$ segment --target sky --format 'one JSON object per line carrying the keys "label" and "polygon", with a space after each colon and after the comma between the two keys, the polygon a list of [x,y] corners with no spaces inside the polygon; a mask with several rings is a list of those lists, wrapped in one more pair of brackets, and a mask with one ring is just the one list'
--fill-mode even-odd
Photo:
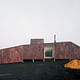
{"label": "sky", "polygon": [[80,0],[0,0],[0,49],[5,48],[21,45],[28,44],[30,44],[30,39],[32,39],[39,38],[37,39],[43,38],[44,40],[44,42],[54,42],[54,34],[56,34],[56,41],[58,42],[62,42],[71,41],[80,46],[80,36],[79,38],[80,32]]}

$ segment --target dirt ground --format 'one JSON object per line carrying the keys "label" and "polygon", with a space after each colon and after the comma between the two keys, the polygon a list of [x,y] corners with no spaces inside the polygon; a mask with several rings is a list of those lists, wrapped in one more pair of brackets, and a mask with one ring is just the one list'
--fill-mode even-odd
{"label": "dirt ground", "polygon": [[80,78],[75,76],[74,76],[66,70],[63,66],[66,62],[67,64],[67,61],[65,61],[59,60],[55,62],[51,61],[44,61],[46,62],[39,61],[35,61],[33,64],[32,61],[26,61],[23,63],[8,64],[0,64],[0,80],[80,80]]}

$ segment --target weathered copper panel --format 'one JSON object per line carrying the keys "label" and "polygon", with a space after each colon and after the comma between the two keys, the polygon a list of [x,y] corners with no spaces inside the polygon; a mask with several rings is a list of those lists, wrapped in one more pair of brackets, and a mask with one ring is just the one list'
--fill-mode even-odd
{"label": "weathered copper panel", "polygon": [[55,46],[55,54],[54,58],[59,59],[66,59],[67,56],[69,59],[69,54],[68,56],[69,52],[69,49],[66,43],[56,43]]}
{"label": "weathered copper panel", "polygon": [[32,59],[33,57],[32,50],[30,49],[32,49],[30,45],[25,45],[24,48],[23,59]]}
{"label": "weathered copper panel", "polygon": [[79,47],[71,42],[65,42],[63,43],[56,43],[55,48],[55,58],[58,59],[80,59],[80,47]]}
{"label": "weathered copper panel", "polygon": [[71,58],[74,59],[80,59],[80,47],[76,45],[73,43],[72,44],[70,50]]}
{"label": "weathered copper panel", "polygon": [[23,62],[23,57],[21,56],[23,56],[22,52],[19,52],[19,50],[23,50],[23,47],[19,46],[17,47],[9,48],[0,50],[0,63],[3,64],[12,63],[19,62]]}
{"label": "weathered copper panel", "polygon": [[23,59],[43,59],[44,57],[44,48],[43,44],[35,44],[33,45],[25,45],[24,48],[24,52]]}
{"label": "weathered copper panel", "polygon": [[[52,57],[56,59],[80,59],[80,47],[79,47],[71,42],[59,42],[59,43],[55,43],[55,44],[54,43],[45,43],[45,44],[42,44],[40,45],[40,44],[28,45],[28,46],[27,45],[26,46],[24,46],[24,56],[23,56],[23,59],[44,59],[44,48],[45,46],[52,46],[53,48],[56,48],[52,50],[55,50],[53,54],[54,56]],[[51,59],[51,58],[47,58],[47,59]],[[39,49],[41,49],[39,50]],[[53,46],[52,45],[53,45]],[[45,58],[46,59],[46,58]]]}
{"label": "weathered copper panel", "polygon": [[5,49],[1,49],[0,52],[0,64],[7,63],[5,64],[9,63],[22,62],[23,62],[24,59],[27,59],[25,60],[29,59],[47,59],[45,58],[44,55],[44,50],[45,46],[50,46],[51,47],[52,46],[54,52],[53,53],[54,56],[50,58],[51,57],[47,58],[48,59],[54,58],[57,59],[80,59],[80,47],[71,42],[58,42],[60,43],[54,43],[56,44],[52,43],[37,44],[26,45],[14,47]]}
{"label": "weathered copper panel", "polygon": [[[47,46],[53,45],[53,47],[54,49],[52,50],[55,50],[53,54],[55,55],[53,57],[56,59],[80,59],[80,47],[71,42],[59,42],[57,43],[46,43],[45,42],[44,47]],[[48,57],[48,59],[49,59],[49,58]]]}

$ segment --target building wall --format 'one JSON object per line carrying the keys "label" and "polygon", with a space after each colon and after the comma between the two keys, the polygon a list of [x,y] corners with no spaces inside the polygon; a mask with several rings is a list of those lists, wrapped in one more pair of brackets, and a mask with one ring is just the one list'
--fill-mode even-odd
{"label": "building wall", "polygon": [[69,59],[70,57],[69,53],[70,55],[70,51],[68,43],[56,43],[55,46],[55,53],[54,58],[57,59]]}
{"label": "building wall", "polygon": [[62,43],[56,43],[55,48],[55,54],[54,58],[59,59],[80,59],[80,47],[71,42],[64,42]]}
{"label": "building wall", "polygon": [[71,44],[70,53],[71,59],[80,59],[80,47],[73,43]]}
{"label": "building wall", "polygon": [[22,52],[23,46],[19,46],[17,47],[9,48],[0,50],[0,64],[15,63],[18,62],[23,62],[23,56],[21,50]]}
{"label": "building wall", "polygon": [[44,57],[44,45],[42,44],[35,44],[33,45],[25,45],[24,48],[24,52],[23,59],[43,59]]}
{"label": "building wall", "polygon": [[[28,60],[29,58],[29,60],[34,59],[38,60],[37,59],[54,59],[52,58],[59,59],[80,59],[80,47],[75,44],[71,42],[60,42],[58,43],[52,43],[38,44],[25,45],[21,46],[14,47],[5,49],[1,49],[0,52],[0,64],[14,63],[17,62],[23,62],[23,60]],[[46,49],[50,49],[49,48],[53,49],[53,57],[48,57],[46,58],[44,55],[45,49],[44,51],[45,48],[46,46]]]}

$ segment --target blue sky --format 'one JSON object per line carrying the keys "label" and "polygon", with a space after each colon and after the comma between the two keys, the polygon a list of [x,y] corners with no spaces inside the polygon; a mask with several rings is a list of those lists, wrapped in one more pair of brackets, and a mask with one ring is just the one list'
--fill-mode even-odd
{"label": "blue sky", "polygon": [[79,45],[80,45],[80,36],[79,38],[80,30],[80,0],[0,0],[0,48],[4,48],[16,46],[25,44],[29,44],[31,38],[44,38],[45,40],[45,42],[53,42],[53,35],[56,34],[57,36],[57,40],[58,42],[65,41],[71,41]]}

